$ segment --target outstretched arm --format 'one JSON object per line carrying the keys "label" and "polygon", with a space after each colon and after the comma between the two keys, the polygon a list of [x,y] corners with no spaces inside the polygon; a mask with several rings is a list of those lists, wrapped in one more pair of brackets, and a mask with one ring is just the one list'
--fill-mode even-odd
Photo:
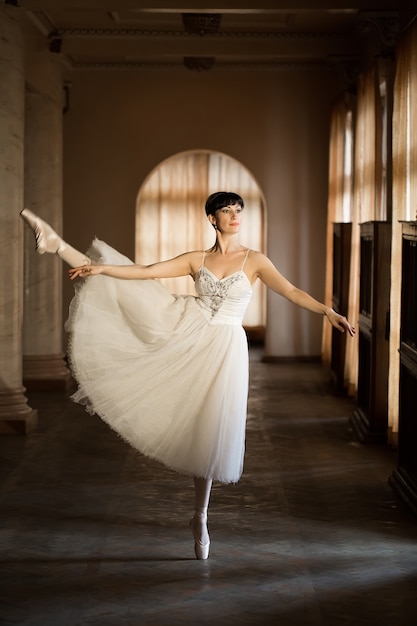
{"label": "outstretched arm", "polygon": [[100,274],[121,279],[144,279],[169,278],[193,274],[193,269],[196,253],[190,252],[178,256],[172,259],[145,266],[137,265],[86,265],[69,269],[69,275],[72,280],[79,276],[84,278]]}
{"label": "outstretched arm", "polygon": [[299,306],[315,313],[326,315],[332,325],[342,332],[347,331],[353,337],[355,333],[355,330],[344,316],[338,314],[331,308],[315,299],[304,291],[296,287],[280,274],[271,261],[264,255],[259,252],[256,262],[256,275],[270,288],[290,301]]}

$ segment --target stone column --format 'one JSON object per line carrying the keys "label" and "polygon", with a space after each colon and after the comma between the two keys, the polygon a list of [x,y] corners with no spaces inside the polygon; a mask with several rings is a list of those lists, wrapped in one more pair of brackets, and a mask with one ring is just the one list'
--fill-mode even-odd
{"label": "stone column", "polygon": [[0,5],[0,83],[1,87],[0,110],[0,237],[0,295],[1,299],[0,314],[0,434],[25,434],[35,428],[37,421],[36,411],[29,407],[24,393],[25,389],[22,385],[22,300],[23,276],[22,223],[19,215],[23,201],[23,152],[24,130],[24,59],[23,40],[20,28],[15,18],[17,9]]}
{"label": "stone column", "polygon": [[[63,136],[63,86],[60,65],[48,51],[31,54],[27,72],[25,124],[25,184],[24,205],[51,224],[58,232],[62,234],[62,168]],[[63,347],[62,296],[62,262],[57,256],[46,254],[41,256],[35,252],[35,239],[29,228],[25,228],[25,281],[23,343],[23,380],[27,389],[36,391],[65,389],[72,380],[64,360]]]}

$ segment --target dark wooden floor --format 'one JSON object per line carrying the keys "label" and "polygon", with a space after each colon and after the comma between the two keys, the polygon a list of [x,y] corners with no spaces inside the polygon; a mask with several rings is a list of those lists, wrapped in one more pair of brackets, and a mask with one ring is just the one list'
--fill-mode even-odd
{"label": "dark wooden floor", "polygon": [[316,364],[265,364],[254,351],[251,355],[251,380],[245,473],[238,485],[214,485],[209,518],[212,546],[209,561],[195,561],[189,523],[193,505],[192,481],[140,456],[127,446],[95,416],[90,416],[60,393],[30,394],[30,405],[39,410],[40,428],[27,438],[9,437],[0,438],[1,493],[0,498],[1,624],[33,626],[165,626],[194,625],[357,626],[417,626],[417,519],[397,500],[386,481],[396,464],[395,454],[387,448],[358,444],[349,428],[350,400],[333,395],[327,370]]}

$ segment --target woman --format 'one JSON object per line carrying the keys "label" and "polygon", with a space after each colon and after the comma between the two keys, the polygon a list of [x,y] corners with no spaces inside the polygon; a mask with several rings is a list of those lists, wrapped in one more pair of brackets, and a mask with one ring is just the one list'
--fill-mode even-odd
{"label": "woman", "polygon": [[[139,451],[175,470],[194,476],[195,496],[195,512],[191,521],[196,558],[208,559],[210,542],[207,526],[207,515],[212,481],[238,482],[243,468],[248,378],[248,353],[246,336],[242,327],[243,316],[252,293],[252,285],[258,278],[276,292],[301,307],[326,316],[334,327],[353,336],[355,331],[345,318],[296,287],[283,277],[266,256],[242,245],[238,238],[244,203],[239,194],[221,191],[210,195],[205,206],[206,214],[216,233],[216,242],[208,251],[191,251],[171,259],[146,266],[136,265],[96,238],[86,257],[64,242],[51,227],[26,209],[21,214],[34,231],[39,253],[54,252],[73,267],[69,271],[70,279],[96,277],[83,283],[71,304],[67,328],[71,334],[69,354],[72,369],[79,386],[73,398],[97,414]],[[197,296],[172,296],[156,279],[189,275],[195,280]]]}

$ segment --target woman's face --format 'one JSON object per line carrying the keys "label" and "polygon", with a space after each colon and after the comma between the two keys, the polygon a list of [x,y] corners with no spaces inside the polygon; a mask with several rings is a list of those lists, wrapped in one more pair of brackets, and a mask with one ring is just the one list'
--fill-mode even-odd
{"label": "woman's face", "polygon": [[237,202],[236,204],[230,205],[217,210],[214,216],[213,222],[217,227],[220,232],[238,232],[240,226],[241,220],[241,216],[243,209]]}

